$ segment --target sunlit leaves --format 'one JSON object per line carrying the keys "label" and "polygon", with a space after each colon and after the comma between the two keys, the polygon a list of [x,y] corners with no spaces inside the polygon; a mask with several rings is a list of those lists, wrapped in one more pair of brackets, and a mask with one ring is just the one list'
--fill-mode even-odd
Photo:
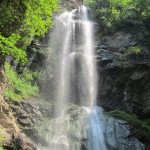
{"label": "sunlit leaves", "polygon": [[86,4],[90,5],[90,6],[94,11],[93,15],[101,25],[107,29],[111,27],[115,27],[116,23],[117,25],[119,24],[127,21],[140,20],[142,21],[144,19],[150,20],[150,0],[86,0]]}
{"label": "sunlit leaves", "polygon": [[7,38],[3,37],[5,36],[0,35],[0,51],[2,55],[10,55],[12,56],[19,61],[23,63],[25,63],[27,61],[26,52],[16,47],[16,44],[20,37],[20,36],[16,34],[13,34]]}
{"label": "sunlit leaves", "polygon": [[2,0],[1,4],[0,5],[0,33],[4,36],[10,36],[11,34],[12,33],[17,31],[22,23],[23,18],[24,20],[24,15],[26,10],[26,6],[23,3],[23,2],[16,0],[10,1],[12,0]]}
{"label": "sunlit leaves", "polygon": [[58,10],[58,0],[25,0],[21,1],[15,0],[11,1],[11,0],[4,0],[1,2],[0,9],[0,20],[1,18],[0,25],[0,53],[3,55],[10,55],[21,62],[24,63],[27,61],[26,56],[25,50],[26,48],[31,42],[35,36],[42,36],[47,32],[50,27],[52,27],[52,14]]}
{"label": "sunlit leaves", "polygon": [[30,1],[26,0],[25,3],[27,7],[27,12],[26,10],[25,18],[22,25],[20,29],[20,32],[22,36],[21,42],[22,44],[20,45],[24,48],[29,45],[34,36],[42,36],[47,32],[50,27],[52,27],[52,20],[51,18],[54,12],[56,12],[58,9],[58,4],[57,6],[58,0],[34,0]]}

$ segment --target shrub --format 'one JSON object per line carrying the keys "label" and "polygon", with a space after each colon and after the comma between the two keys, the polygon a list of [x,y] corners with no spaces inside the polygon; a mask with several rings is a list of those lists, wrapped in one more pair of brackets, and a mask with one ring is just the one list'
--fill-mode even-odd
{"label": "shrub", "polygon": [[140,52],[142,50],[138,47],[136,46],[132,46],[128,48],[125,54],[128,55],[132,54],[136,54]]}
{"label": "shrub", "polygon": [[14,57],[16,59],[22,63],[26,63],[27,59],[26,54],[26,52],[16,47],[16,44],[20,37],[19,35],[15,34],[13,34],[7,38],[6,38],[0,34],[0,50],[1,54],[5,56],[6,55],[10,55]]}
{"label": "shrub", "polygon": [[6,61],[5,66],[4,64],[7,80],[7,85],[5,89],[5,92],[4,93],[7,98],[14,100],[18,100],[27,98],[37,96],[38,92],[38,88],[37,86],[32,84],[33,78],[33,76],[31,72],[26,69],[25,70],[23,74],[19,76],[14,69],[12,69],[10,65]]}
{"label": "shrub", "polygon": [[[101,27],[107,31],[108,30],[113,29],[124,26],[126,27],[128,25],[125,23],[129,23],[134,21],[139,22],[143,22],[143,20],[148,21],[150,12],[150,1],[148,0],[142,1],[144,0],[85,0],[86,5],[89,5],[92,9],[93,11],[92,16],[96,21],[100,23]],[[141,24],[140,25],[141,27]]]}

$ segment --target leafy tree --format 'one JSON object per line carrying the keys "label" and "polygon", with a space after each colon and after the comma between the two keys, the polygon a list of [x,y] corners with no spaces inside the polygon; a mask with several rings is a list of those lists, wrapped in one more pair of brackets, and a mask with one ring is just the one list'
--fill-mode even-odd
{"label": "leafy tree", "polygon": [[91,6],[90,7],[93,9],[93,18],[100,23],[103,28],[108,29],[116,26],[116,24],[120,24],[127,22],[139,21],[144,21],[148,20],[147,23],[150,19],[150,1],[148,0],[142,1],[144,0],[86,0],[86,4]]}
{"label": "leafy tree", "polygon": [[16,44],[20,37],[20,36],[16,34],[12,34],[12,35],[7,38],[6,38],[1,35],[0,36],[0,46],[1,54],[5,56],[6,55],[11,55],[16,59],[21,62],[24,63],[27,61],[26,54],[26,52],[16,47]]}
{"label": "leafy tree", "polygon": [[21,41],[20,39],[20,43],[22,47],[22,48],[26,48],[31,42],[34,36],[42,36],[47,32],[50,27],[52,27],[52,22],[51,18],[54,12],[56,12],[58,9],[58,4],[57,6],[58,0],[31,0],[33,1],[26,0],[25,3],[26,7],[27,5],[27,10],[25,16],[25,20],[24,18],[23,23],[19,31],[22,36]]}
{"label": "leafy tree", "polygon": [[11,35],[13,33],[17,31],[20,27],[24,18],[27,7],[26,6],[22,1],[23,0],[1,0],[0,3],[0,32],[3,36],[7,37]]}
{"label": "leafy tree", "polygon": [[38,88],[34,83],[33,85],[34,76],[33,78],[34,73],[29,71],[28,69],[24,69],[24,70],[23,74],[19,75],[17,74],[16,70],[11,67],[9,63],[5,62],[4,69],[5,67],[6,77],[6,84],[5,93],[4,91],[5,96],[11,100],[20,100],[24,98],[25,99],[31,97],[36,97],[38,94]]}
{"label": "leafy tree", "polygon": [[2,0],[0,3],[0,19],[1,17],[0,26],[0,52],[3,56],[6,55],[11,55],[16,59],[23,63],[27,62],[26,55],[25,50],[26,48],[31,42],[35,36],[42,36],[47,32],[50,27],[52,27],[52,22],[51,18],[54,12],[58,11],[58,0],[22,0]]}

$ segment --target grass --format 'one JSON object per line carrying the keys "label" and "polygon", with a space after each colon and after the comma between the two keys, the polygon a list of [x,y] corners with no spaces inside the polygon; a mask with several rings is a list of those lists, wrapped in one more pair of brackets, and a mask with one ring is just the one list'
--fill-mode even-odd
{"label": "grass", "polygon": [[11,67],[9,64],[9,63],[6,62],[4,66],[6,75],[7,80],[6,78],[6,81],[7,85],[5,89],[4,95],[9,99],[14,100],[18,100],[25,99],[30,97],[34,97],[38,95],[38,88],[37,86],[32,84],[33,80],[33,76],[31,72],[29,72],[26,68],[23,73],[23,74],[19,76],[16,71],[12,68]]}

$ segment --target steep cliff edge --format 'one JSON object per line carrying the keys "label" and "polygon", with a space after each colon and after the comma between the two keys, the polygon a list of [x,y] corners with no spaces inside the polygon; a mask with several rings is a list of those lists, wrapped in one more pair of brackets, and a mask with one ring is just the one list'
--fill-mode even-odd
{"label": "steep cliff edge", "polygon": [[14,117],[11,109],[6,101],[5,101],[3,96],[5,84],[5,78],[6,80],[4,69],[1,64],[0,71],[0,130],[1,142],[0,140],[1,145],[0,146],[2,146],[7,149],[16,149],[28,150],[35,149],[33,145],[27,140],[21,132],[21,131]]}
{"label": "steep cliff edge", "polygon": [[[119,116],[119,111],[125,112],[139,119],[137,122],[146,121],[147,128],[149,128],[150,125],[148,120],[150,119],[150,78],[150,57],[149,48],[145,46],[142,42],[140,43],[135,35],[139,35],[144,36],[138,30],[133,32],[127,31],[122,30],[112,35],[102,36],[98,43],[96,47],[96,57],[98,69],[99,78],[98,87],[98,99],[97,104],[102,107],[107,111],[116,111],[116,116]],[[135,130],[131,132],[139,139],[143,142],[149,143],[149,138],[150,134],[148,129],[147,134],[143,136],[140,132],[144,129],[138,129],[138,134]],[[129,115],[122,114],[121,119],[128,121],[132,124],[136,124],[136,119],[131,121]],[[127,53],[130,47],[136,47],[137,45],[140,47],[140,51],[137,52],[133,51],[131,53]]]}
{"label": "steep cliff edge", "polygon": [[[127,32],[121,31],[109,36],[103,37],[99,42],[96,48],[97,49],[97,53],[96,57],[97,61],[99,77],[98,90],[98,100],[99,98],[98,104],[108,109],[121,109],[131,113],[137,114],[140,117],[145,117],[143,118],[149,117],[150,111],[150,98],[149,100],[150,86],[149,82],[150,80],[150,54],[148,48],[138,42],[137,37],[136,39],[135,34],[140,34],[135,32],[134,34]],[[137,52],[133,51],[128,54],[129,49],[132,47],[137,47],[137,45],[140,45],[140,51]]]}
{"label": "steep cliff edge", "polygon": [[8,105],[4,100],[3,97],[3,93],[4,89],[5,79],[4,71],[1,67],[0,72],[0,80],[1,78],[0,85],[0,104],[1,102],[0,109],[0,132],[2,135],[2,142],[4,146],[8,145],[9,144],[11,140],[11,135],[12,137],[13,133],[17,134],[19,133],[19,129],[12,114],[10,109]]}

